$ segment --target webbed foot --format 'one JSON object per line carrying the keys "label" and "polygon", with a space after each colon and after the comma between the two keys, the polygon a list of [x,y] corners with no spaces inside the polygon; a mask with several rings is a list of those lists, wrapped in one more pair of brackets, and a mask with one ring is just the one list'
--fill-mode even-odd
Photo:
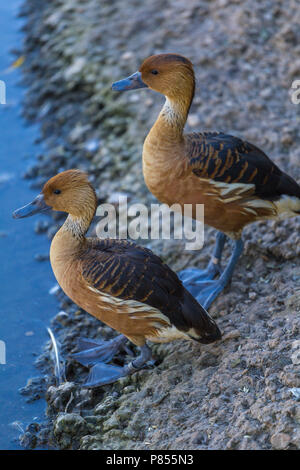
{"label": "webbed foot", "polygon": [[216,264],[211,261],[205,270],[201,270],[197,268],[188,268],[179,272],[178,276],[180,279],[184,284],[189,283],[193,283],[203,281],[213,280],[217,275],[221,273],[221,268],[219,264]]}
{"label": "webbed foot", "polygon": [[84,338],[80,338],[78,342],[79,347],[82,349],[81,351],[72,355],[74,359],[84,366],[88,367],[93,365],[97,363],[106,363],[111,361],[114,357],[118,353],[123,350],[128,354],[133,355],[129,348],[126,347],[126,343],[128,340],[124,335],[120,335],[108,341]]}
{"label": "webbed foot", "polygon": [[[185,287],[198,301],[206,310],[209,307],[223,289],[227,286],[231,279],[238,260],[243,250],[243,241],[240,239],[236,241],[233,253],[227,266],[223,272],[219,269],[219,264],[215,263],[215,270],[213,270],[213,262],[211,261],[206,272],[205,270],[206,278],[202,271],[199,271],[195,269],[186,270],[180,273],[179,276]],[[220,257],[223,248],[222,243],[223,239],[220,237],[217,241],[216,251],[218,251]],[[214,279],[217,273],[220,275],[218,279]],[[190,271],[190,274],[185,272]]]}
{"label": "webbed foot", "polygon": [[141,369],[152,359],[151,350],[146,344],[140,348],[141,354],[134,360],[128,364],[121,367],[113,365],[97,362],[91,367],[89,375],[87,379],[83,386],[89,388],[93,388],[113,383],[122,377],[128,376]]}
{"label": "webbed foot", "polygon": [[226,283],[220,279],[216,280],[213,280],[195,283],[194,285],[190,284],[189,286],[185,286],[189,291],[197,300],[203,308],[207,309],[221,292],[223,291],[226,286]]}

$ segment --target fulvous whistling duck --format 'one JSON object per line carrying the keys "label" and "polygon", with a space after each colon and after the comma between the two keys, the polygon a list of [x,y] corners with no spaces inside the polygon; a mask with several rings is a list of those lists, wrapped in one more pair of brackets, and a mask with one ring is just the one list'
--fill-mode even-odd
{"label": "fulvous whistling duck", "polygon": [[[247,224],[260,220],[292,217],[300,214],[300,187],[291,177],[281,171],[268,157],[263,151],[251,144],[236,137],[219,132],[209,132],[182,134],[194,95],[195,85],[195,77],[192,63],[185,57],[175,54],[161,54],[148,57],[138,71],[127,78],[116,82],[112,86],[113,90],[122,91],[148,87],[166,96],[166,101],[156,121],[145,140],[143,148],[143,171],[146,185],[158,200],[169,205],[204,204],[205,223],[215,228],[219,231],[213,256],[205,272],[192,267],[178,274],[184,284],[204,308],[208,308],[232,277],[235,266],[243,250],[242,231]],[[235,241],[233,253],[225,270],[221,272],[220,261],[227,235]]]}
{"label": "fulvous whistling duck", "polygon": [[[148,249],[125,240],[87,238],[86,233],[95,214],[97,203],[96,194],[85,173],[78,170],[69,170],[58,174],[45,183],[41,193],[29,204],[15,211],[14,218],[27,217],[50,208],[69,213],[68,217],[53,239],[50,250],[50,262],[57,281],[65,293],[79,306],[122,334],[110,341],[83,340],[86,349],[74,355],[79,362],[86,366],[92,366],[85,386],[92,387],[107,384],[142,368],[151,358],[151,351],[145,341],[166,342],[181,338],[192,339],[205,344],[220,339],[221,335],[219,328],[210,316],[184,287],[175,273]],[[140,348],[140,355],[130,363],[122,367],[107,364],[120,349],[125,347],[127,338]]]}

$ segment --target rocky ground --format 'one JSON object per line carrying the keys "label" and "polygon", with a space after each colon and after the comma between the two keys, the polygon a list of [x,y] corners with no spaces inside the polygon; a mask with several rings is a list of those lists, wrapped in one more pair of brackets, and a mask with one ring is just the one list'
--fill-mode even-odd
{"label": "rocky ground", "polygon": [[[46,179],[64,169],[76,167],[88,170],[101,202],[114,200],[120,192],[128,195],[131,201],[154,202],[143,181],[141,162],[142,143],[163,102],[162,97],[148,90],[119,94],[110,91],[111,83],[136,71],[144,58],[153,53],[174,52],[184,54],[194,62],[197,79],[197,89],[187,126],[187,130],[221,130],[246,138],[262,148],[283,169],[300,182],[300,107],[291,103],[290,88],[293,80],[300,77],[300,11],[296,1],[247,0],[241,3],[235,0],[145,0],[141,2],[134,0],[53,0],[36,4],[35,0],[26,0],[22,13],[26,16],[24,77],[28,90],[24,110],[27,118],[41,123],[41,137],[48,149],[25,175],[39,189]],[[185,342],[153,346],[158,365],[154,370],[144,370],[115,384],[95,390],[79,388],[88,372],[69,357],[75,350],[78,336],[111,338],[114,333],[71,303],[59,289],[56,293],[60,306],[51,326],[61,346],[62,357],[66,362],[66,382],[58,385],[54,374],[50,343],[36,362],[42,375],[29,381],[23,391],[31,400],[46,396],[49,421],[40,426],[32,424],[21,438],[23,445],[29,447],[45,445],[67,449],[300,449],[299,365],[300,247],[300,218],[281,222],[258,223],[244,230],[246,248],[229,288],[215,302],[209,311],[223,331],[223,341],[206,346]],[[188,265],[205,266],[214,242],[214,230],[207,228],[204,249],[198,253],[185,251],[179,241],[154,241],[148,245],[177,271]],[[36,232],[46,232],[50,240],[63,219],[56,215],[49,223],[36,225]],[[229,245],[224,254],[231,254]]]}

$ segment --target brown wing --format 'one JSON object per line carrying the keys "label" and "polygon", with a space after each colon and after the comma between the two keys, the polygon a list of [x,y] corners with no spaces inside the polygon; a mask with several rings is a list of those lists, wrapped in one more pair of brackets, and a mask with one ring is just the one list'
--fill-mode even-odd
{"label": "brown wing", "polygon": [[222,133],[212,132],[206,132],[204,133],[195,133],[186,135],[187,151],[193,173],[202,178],[206,178],[218,182],[223,182],[228,184],[239,183],[253,185],[254,190],[253,194],[263,199],[276,200],[283,194],[300,197],[300,187],[293,179],[281,171],[269,158],[263,151],[251,144],[236,137]]}
{"label": "brown wing", "polygon": [[125,300],[133,300],[144,303],[161,311],[178,330],[185,331],[194,328],[199,336],[198,341],[211,342],[221,337],[218,327],[208,314],[194,298],[188,293],[175,273],[158,257],[150,250],[125,240],[107,240],[88,239],[88,247],[82,259],[82,275],[88,284],[100,291]]}

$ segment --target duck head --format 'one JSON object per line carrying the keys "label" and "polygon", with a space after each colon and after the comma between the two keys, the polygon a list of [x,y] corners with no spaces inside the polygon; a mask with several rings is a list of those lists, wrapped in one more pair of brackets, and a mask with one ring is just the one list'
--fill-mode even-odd
{"label": "duck head", "polygon": [[175,99],[185,94],[191,100],[194,94],[195,84],[195,78],[192,64],[190,60],[181,55],[168,53],[170,54],[159,54],[148,57],[142,64],[139,70],[130,76],[113,84],[112,89],[116,91],[124,91],[147,87],[156,91],[164,95],[170,99]]}
{"label": "duck head", "polygon": [[46,182],[41,192],[32,202],[17,210],[13,213],[13,217],[17,219],[31,216],[37,213],[43,212],[50,209],[69,213],[74,217],[82,218],[85,214],[94,215],[97,204],[97,200],[95,192],[89,181],[86,173],[76,169],[72,169],[59,173]]}

